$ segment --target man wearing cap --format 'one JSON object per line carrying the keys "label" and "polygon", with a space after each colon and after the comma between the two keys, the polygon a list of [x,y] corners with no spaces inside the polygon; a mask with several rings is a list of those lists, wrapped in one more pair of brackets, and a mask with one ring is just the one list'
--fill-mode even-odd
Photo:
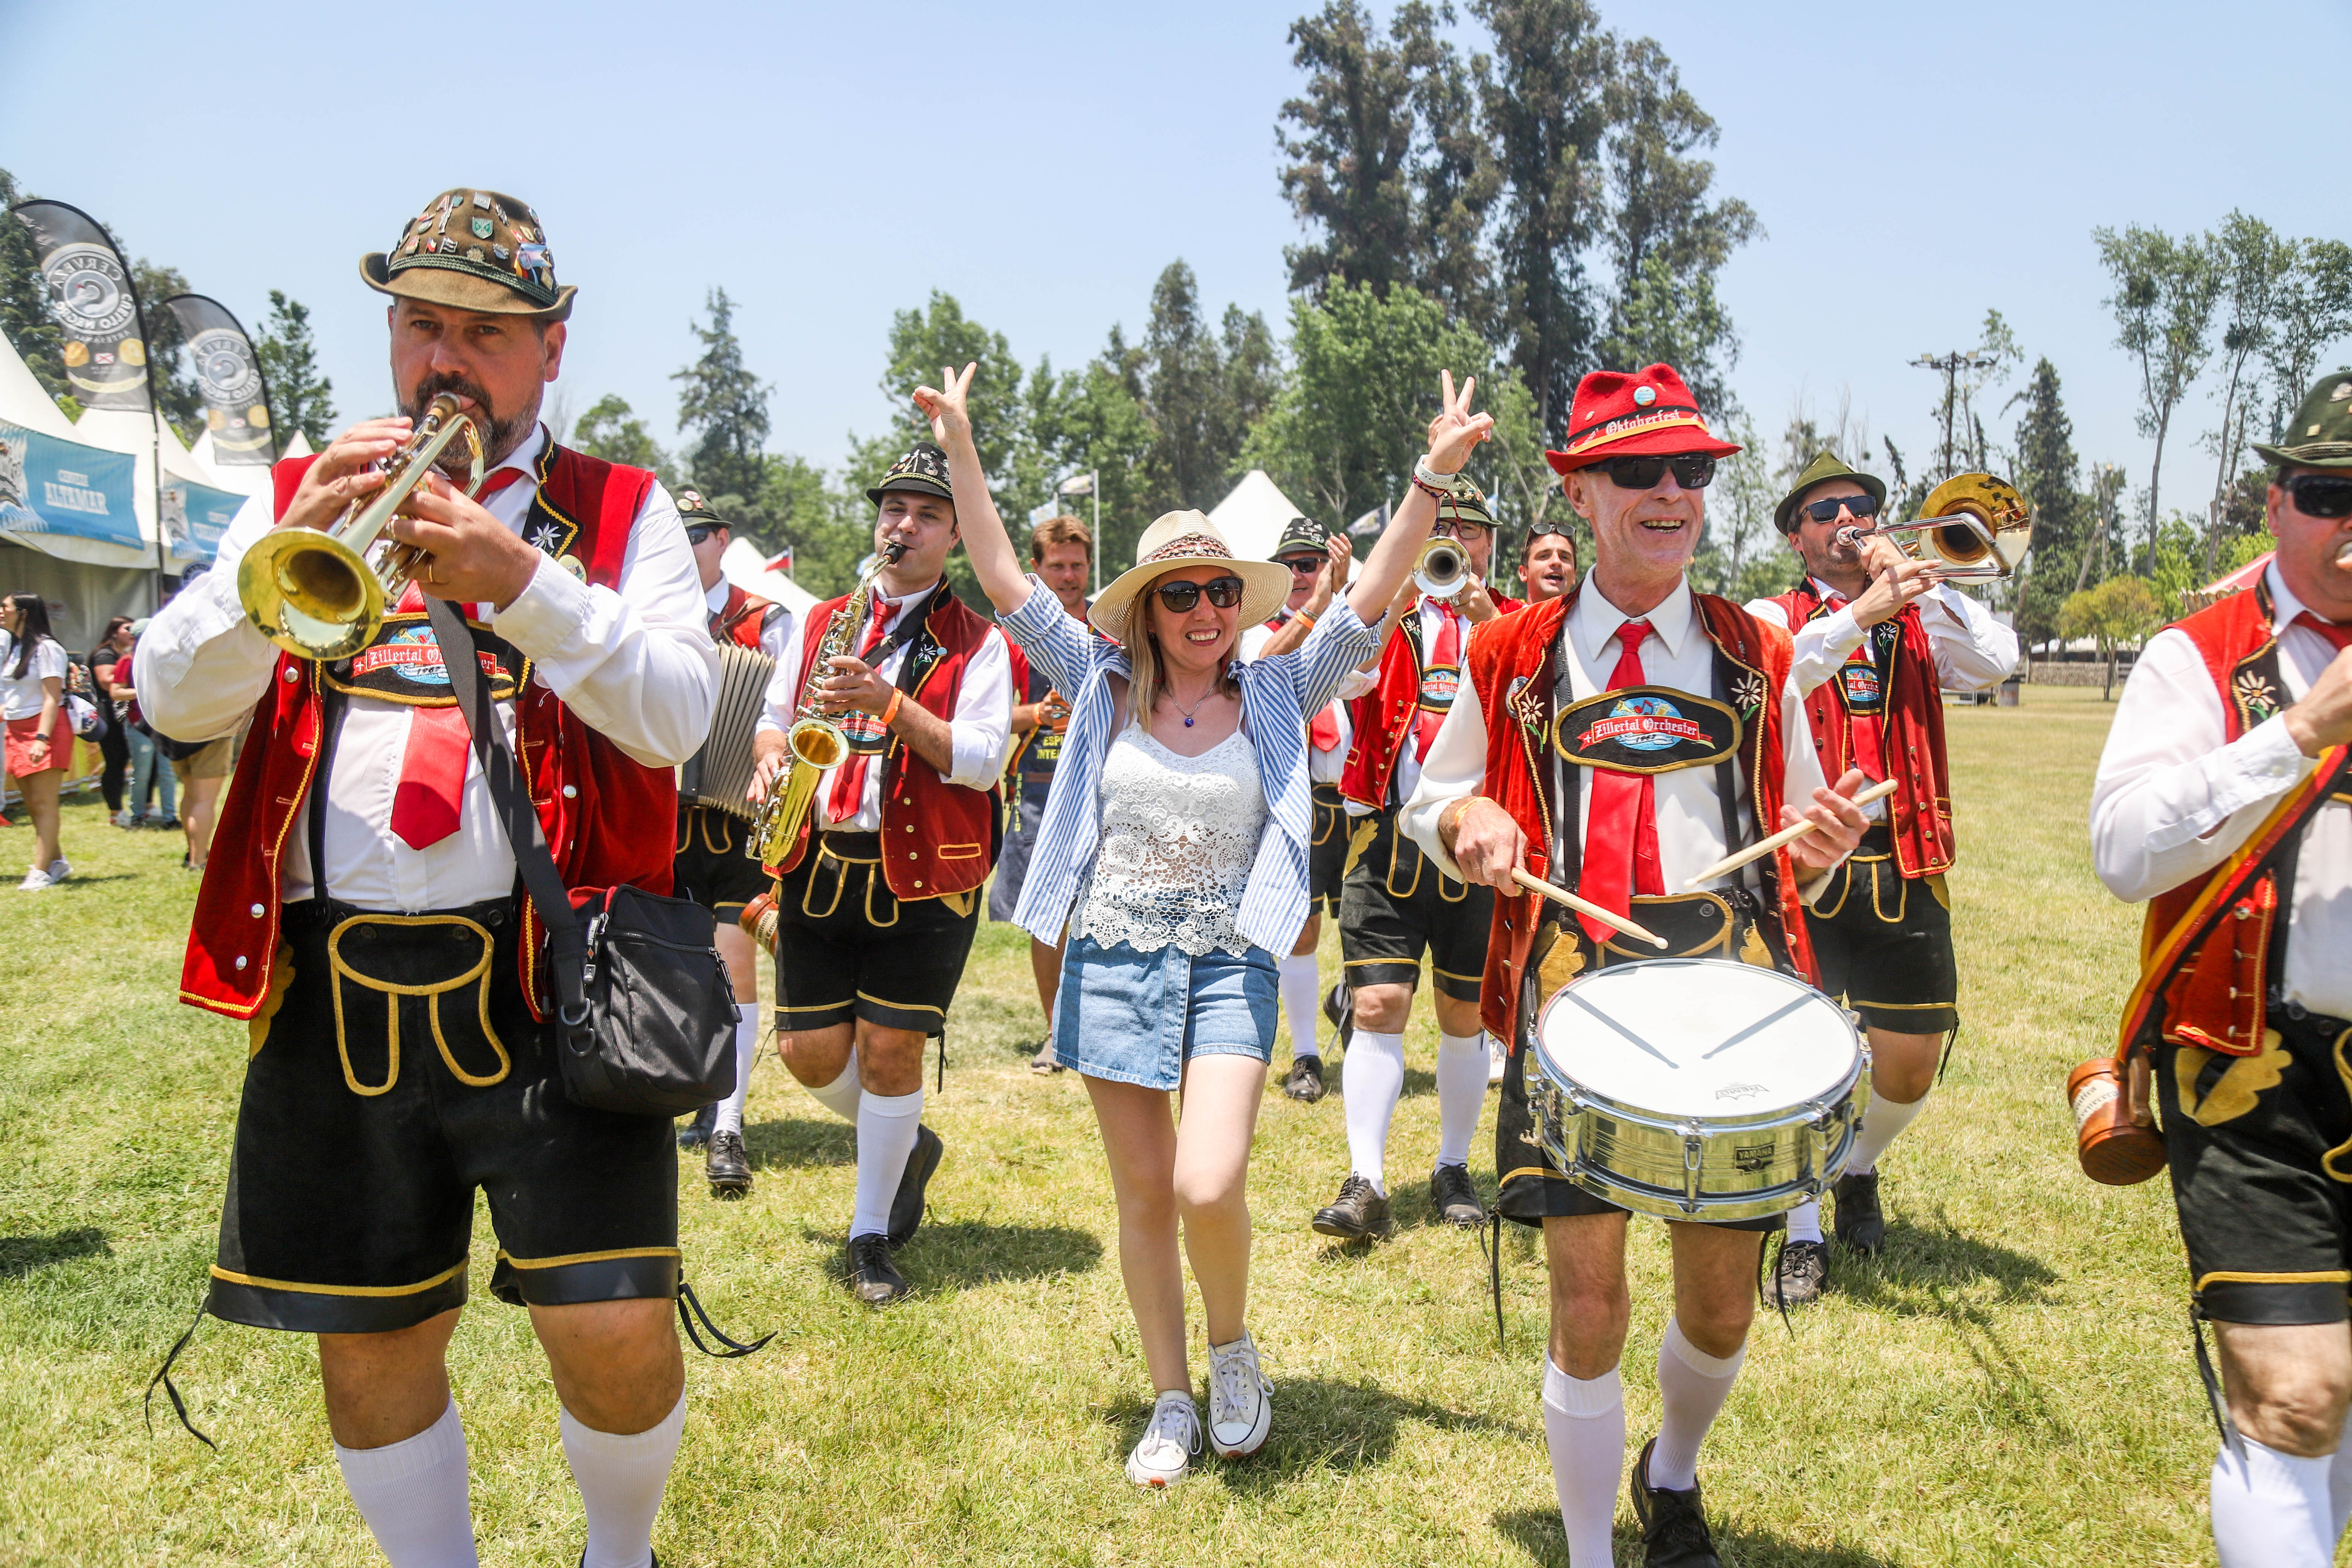
{"label": "man wearing cap", "polygon": [[2189,1264],[2194,1317],[2215,1323],[2226,1426],[2210,1479],[2210,1521],[2224,1568],[2321,1568],[2335,1562],[2352,1495],[2352,1342],[2346,1300],[2352,1278],[2352,1104],[2340,1067],[2352,1045],[2352,374],[2319,379],[2277,443],[2254,448],[2276,468],[2265,497],[2274,553],[2254,586],[2224,598],[2150,637],[2122,693],[2098,769],[2090,814],[2095,868],[2118,898],[2147,900],[2141,976],[2128,997],[2118,1045],[2129,1062],[2134,1119],[2147,1126],[2151,1078]]}
{"label": "man wearing cap", "polygon": [[[1746,605],[1759,619],[1790,631],[1811,734],[1825,774],[1857,766],[1870,784],[1894,778],[1895,794],[1862,808],[1873,826],[1806,917],[1823,989],[1862,1014],[1873,1052],[1872,1100],[1851,1161],[1834,1186],[1836,1241],[1864,1256],[1878,1253],[1884,1237],[1876,1160],[1923,1109],[1946,1038],[1958,1028],[1957,976],[1945,877],[1956,856],[1940,690],[1982,690],[2010,675],[2020,655],[2016,635],[1958,587],[1937,582],[1932,563],[1912,559],[1884,535],[1848,542],[1843,531],[1871,528],[1885,506],[1885,485],[1822,450],[1776,507],[1775,521],[1806,571],[1791,591]],[[1774,1299],[1790,1306],[1818,1299],[1827,1262],[1817,1200],[1793,1210],[1775,1274]]]}
{"label": "man wearing cap", "polygon": [[1453,475],[1439,495],[1433,536],[1454,538],[1469,563],[1469,577],[1449,600],[1423,595],[1409,579],[1388,612],[1392,625],[1375,663],[1376,684],[1351,704],[1352,741],[1339,783],[1351,826],[1340,910],[1348,1052],[1342,1081],[1351,1168],[1333,1202],[1311,1219],[1316,1233],[1344,1239],[1389,1236],[1394,1228],[1384,1170],[1385,1145],[1404,1077],[1403,1039],[1424,951],[1429,955],[1440,1039],[1435,1075],[1442,1127],[1430,1190],[1432,1210],[1444,1224],[1475,1228],[1486,1214],[1466,1163],[1491,1072],[1490,1054],[1478,1015],[1492,896],[1433,866],[1396,826],[1395,808],[1413,793],[1424,757],[1454,698],[1473,629],[1520,606],[1488,586],[1496,529],[1483,494],[1466,477]]}
{"label": "man wearing cap", "polygon": [[[487,1189],[499,1247],[490,1292],[527,1310],[551,1366],[563,1448],[583,1496],[589,1565],[642,1568],[684,1418],[683,1367],[669,1312],[679,1286],[675,1146],[668,1121],[583,1110],[562,1093],[536,919],[516,895],[517,863],[489,787],[472,758],[425,599],[450,601],[471,626],[506,745],[519,754],[548,845],[568,888],[670,890],[676,766],[698,748],[709,724],[716,658],[677,508],[653,475],[558,447],[539,420],[543,386],[560,373],[574,288],[558,285],[538,215],[511,195],[461,188],[440,195],[361,267],[367,284],[388,296],[393,383],[402,416],[361,422],[316,455],[278,465],[273,507],[247,506],[220,542],[218,564],[160,611],[136,653],[137,690],[152,723],[191,741],[251,728],[222,811],[186,948],[183,999],[249,1023],[252,1039],[207,1309],[226,1321],[317,1334],[328,1416],[345,1484],[394,1568],[475,1563],[465,1441],[444,1355],[465,1299],[476,1187]],[[371,466],[397,448],[435,395],[447,392],[482,428],[488,473],[477,501],[432,475],[390,531],[430,555],[365,649],[328,664],[279,654],[239,604],[237,561],[271,528],[320,527],[383,482]]]}
{"label": "man wearing cap", "polygon": [[[1704,491],[1717,458],[1739,449],[1711,436],[1692,395],[1674,368],[1657,363],[1638,373],[1596,372],[1582,378],[1572,403],[1566,450],[1549,454],[1572,508],[1592,526],[1597,562],[1580,590],[1501,619],[1474,638],[1465,680],[1398,821],[1439,868],[1492,891],[1494,917],[1482,993],[1486,1026],[1512,1044],[1496,1136],[1501,1215],[1543,1229],[1551,1282],[1551,1329],[1542,1401],[1548,1441],[1572,1568],[1609,1564],[1615,1480],[1627,1436],[1620,1370],[1631,1310],[1623,1267],[1627,1212],[1570,1183],[1542,1147],[1528,1100],[1530,1036],[1542,1000],[1585,970],[1659,956],[1712,956],[1811,973],[1798,882],[1816,882],[1856,843],[1864,823],[1845,795],[1825,787],[1790,669],[1788,637],[1727,601],[1693,592],[1684,575],[1704,525]],[[1653,1568],[1717,1564],[1696,1476],[1699,1447],[1740,1370],[1762,1235],[1781,1223],[1777,1215],[1729,1223],[1671,1223],[1675,1304],[1656,1362],[1664,1419],[1628,1478]],[[1549,879],[1667,938],[1664,954],[1514,887],[1516,870]],[[1819,829],[1706,891],[1669,894],[1727,854],[1801,819]],[[1640,749],[1626,745],[1627,721],[1642,723]]]}
{"label": "man wearing cap", "polygon": [[[1348,833],[1339,784],[1349,744],[1348,700],[1371,687],[1369,675],[1354,671],[1339,695],[1309,722],[1307,760],[1312,795],[1308,914],[1291,953],[1278,963],[1278,989],[1293,1042],[1293,1061],[1283,1084],[1286,1094],[1305,1103],[1318,1101],[1326,1090],[1324,1062],[1315,1042],[1320,989],[1317,956],[1323,912],[1339,913]],[[1290,572],[1290,591],[1283,607],[1267,621],[1241,634],[1238,651],[1245,661],[1293,652],[1327,611],[1332,597],[1346,587],[1352,554],[1350,540],[1312,519],[1294,516],[1280,533],[1271,558]]]}
{"label": "man wearing cap", "polygon": [[[704,1109],[679,1135],[680,1147],[706,1149],[706,1175],[715,1197],[734,1198],[748,1194],[753,1181],[741,1138],[743,1113],[760,1031],[755,944],[739,922],[746,906],[766,888],[768,875],[746,849],[751,824],[738,814],[680,800],[673,876],[675,893],[714,910],[718,951],[727,965],[738,1009],[736,1088],[726,1099]],[[711,637],[778,661],[793,622],[790,610],[725,579],[721,563],[732,532],[698,491],[683,488],[677,496],[680,518],[698,571]],[[748,714],[717,713],[713,727],[746,721]]]}
{"label": "man wearing cap", "polygon": [[943,1153],[942,1140],[921,1123],[925,1039],[940,1035],[975,933],[982,888],[996,858],[1002,827],[998,784],[1010,729],[1013,669],[1004,636],[956,598],[942,572],[960,534],[945,453],[919,441],[866,495],[878,508],[873,541],[882,556],[865,625],[852,632],[854,652],[814,668],[828,628],[847,595],[812,608],[787,644],[769,689],[755,743],[755,800],[775,785],[788,760],[784,734],[813,679],[820,710],[839,724],[849,744],[846,759],[820,776],[807,817],[778,869],[776,948],[777,1035],[784,1065],[814,1098],[858,1129],[855,1200],[845,1254],[845,1282],[862,1302],[885,1307],[911,1289],[892,1261],[920,1225],[927,1185]]}
{"label": "man wearing cap", "polygon": [[1577,552],[1573,535],[1568,523],[1550,519],[1539,519],[1529,526],[1529,535],[1517,572],[1526,591],[1525,604],[1538,604],[1560,597],[1577,579]]}

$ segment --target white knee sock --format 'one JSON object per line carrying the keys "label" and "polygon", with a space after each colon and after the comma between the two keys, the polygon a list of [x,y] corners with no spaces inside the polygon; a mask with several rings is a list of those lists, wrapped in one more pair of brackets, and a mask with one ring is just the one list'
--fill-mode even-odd
{"label": "white knee sock", "polygon": [[1441,1034],[1435,1074],[1441,1122],[1441,1138],[1436,1164],[1465,1165],[1487,1087],[1490,1059],[1484,1032],[1465,1037]]}
{"label": "white knee sock", "polygon": [[2330,1460],[2329,1481],[2331,1541],[2343,1537],[2347,1522],[2352,1522],[2352,1415],[2347,1417],[2336,1451]]}
{"label": "white knee sock", "polygon": [[1548,1449],[1572,1568],[1613,1568],[1612,1538],[1619,1474],[1624,1463],[1626,1419],[1619,1369],[1613,1368],[1594,1380],[1571,1378],[1546,1359],[1542,1402]]}
{"label": "white knee sock", "polygon": [[1863,1125],[1856,1136],[1854,1151],[1847,1168],[1847,1173],[1864,1174],[1873,1173],[1881,1155],[1923,1110],[1927,1095],[1922,1095],[1919,1100],[1906,1104],[1874,1098],[1865,1112]]}
{"label": "white knee sock", "polygon": [[1821,1211],[1818,1200],[1808,1200],[1788,1214],[1785,1244],[1802,1242],[1820,1243],[1824,1239],[1821,1226]]}
{"label": "white knee sock", "polygon": [[2226,1444],[2217,1457],[2210,1482],[2211,1521],[2221,1568],[2331,1568],[2335,1559],[2330,1496],[2331,1458],[2297,1458],[2242,1436],[2247,1458],[2242,1465]]}
{"label": "white knee sock", "polygon": [[746,1100],[757,1048],[761,1006],[756,1002],[737,1003],[738,1021],[736,1031],[736,1084],[733,1092],[719,1102],[716,1114],[716,1130],[741,1132]]}
{"label": "white knee sock", "polygon": [[1726,1401],[1744,1359],[1745,1344],[1728,1358],[1713,1357],[1698,1350],[1682,1332],[1678,1321],[1671,1321],[1660,1348],[1657,1369],[1664,1415],[1660,1433],[1652,1453],[1647,1481],[1652,1488],[1685,1491],[1696,1485],[1696,1466],[1698,1451],[1710,1426]]}
{"label": "white knee sock", "polygon": [[348,1489],[391,1568],[474,1568],[478,1561],[469,1510],[467,1451],[458,1413],[452,1400],[439,1419],[419,1435],[384,1447],[352,1450],[335,1445],[335,1453]]}
{"label": "white knee sock", "polygon": [[562,1447],[583,1501],[587,1531],[583,1568],[648,1568],[652,1557],[651,1536],[667,1477],[679,1446],[685,1414],[683,1394],[670,1413],[650,1429],[633,1435],[606,1434],[587,1427],[564,1410],[559,1421]]}
{"label": "white knee sock", "polygon": [[862,1092],[859,1079],[859,1062],[854,1047],[847,1058],[843,1072],[831,1083],[822,1087],[803,1086],[813,1099],[837,1116],[854,1124],[859,1121]]}
{"label": "white knee sock", "polygon": [[925,1093],[921,1089],[904,1096],[863,1095],[856,1118],[858,1131],[856,1205],[850,1235],[887,1235],[891,1205],[916,1141]]}
{"label": "white knee sock", "polygon": [[1341,1069],[1341,1086],[1352,1172],[1369,1179],[1384,1195],[1384,1144],[1403,1084],[1402,1033],[1377,1033],[1359,1029],[1354,1035]]}
{"label": "white knee sock", "polygon": [[1278,988],[1283,1010],[1290,1029],[1294,1058],[1304,1056],[1320,1057],[1318,1032],[1319,1014],[1318,956],[1311,953],[1286,956],[1278,963]]}

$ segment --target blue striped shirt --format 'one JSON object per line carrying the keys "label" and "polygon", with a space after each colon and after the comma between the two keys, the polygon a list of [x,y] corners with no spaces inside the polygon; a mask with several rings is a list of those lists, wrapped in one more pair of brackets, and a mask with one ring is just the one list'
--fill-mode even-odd
{"label": "blue striped shirt", "polygon": [[[1349,672],[1379,650],[1380,638],[1339,596],[1293,653],[1236,665],[1245,731],[1254,749],[1267,808],[1266,824],[1237,919],[1238,931],[1248,942],[1275,954],[1288,954],[1308,913],[1308,853],[1312,805],[1306,736],[1307,719],[1334,699]],[[1100,776],[1118,719],[1109,677],[1130,677],[1127,653],[1066,612],[1053,594],[1032,575],[1032,595],[1020,610],[998,617],[1003,630],[1073,702],[1070,722],[1015,914],[1016,922],[1048,946],[1059,942],[1075,899],[1092,871],[1101,828]]]}

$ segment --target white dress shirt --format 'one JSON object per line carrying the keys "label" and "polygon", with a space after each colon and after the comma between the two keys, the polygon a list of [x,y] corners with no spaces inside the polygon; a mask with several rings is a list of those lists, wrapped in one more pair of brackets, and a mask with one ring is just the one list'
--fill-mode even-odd
{"label": "white dress shirt", "polygon": [[[1338,726],[1339,742],[1330,751],[1318,750],[1310,743],[1307,749],[1308,773],[1311,784],[1337,787],[1344,772],[1346,760],[1352,744],[1352,728],[1348,703],[1373,687],[1376,679],[1369,672],[1351,670],[1337,699],[1326,710]],[[1263,658],[1264,649],[1278,628],[1263,625],[1246,629],[1238,639],[1238,656],[1245,663]]]}
{"label": "white dress shirt", "polygon": [[[777,604],[765,616],[760,637],[760,651],[767,657],[781,662],[783,651],[793,627],[796,618],[788,607]],[[710,616],[716,617],[723,612],[730,594],[731,584],[723,577],[705,592],[705,603]]]}
{"label": "white dress shirt", "polygon": [[[2226,742],[2223,702],[2196,646],[2185,632],[2168,627],[2149,639],[2125,686],[2097,771],[2089,816],[2095,869],[2113,894],[2134,903],[2175,888],[2220,864],[2249,838],[2279,800],[2315,766],[2290,737],[2282,713]],[[2335,1017],[2352,1017],[2352,806],[2336,800],[2320,806],[2305,826],[2291,901],[2283,989],[2286,999]],[[2298,701],[2336,655],[2319,633],[2292,624],[2303,609],[2273,563],[2263,576],[2273,598],[2280,670],[2288,702]]]}
{"label": "white dress shirt", "polygon": [[[1444,805],[1484,792],[1488,731],[1476,691],[1465,680],[1422,767],[1419,785],[1400,813],[1400,826],[1451,877],[1461,875],[1436,830]],[[1717,793],[1718,769],[1711,765],[1653,774],[1662,880],[1666,894],[1683,894],[1688,879],[1727,854]],[[1645,683],[1712,696],[1714,654],[1686,581],[1645,616],[1651,629],[1639,647]],[[1628,620],[1589,578],[1567,617],[1572,695],[1578,701],[1606,690],[1622,650],[1617,628]],[[1801,808],[1811,805],[1814,787],[1825,784],[1793,676],[1780,692],[1785,801]],[[1745,777],[1738,782],[1738,819],[1747,843],[1758,837]],[[1593,792],[1588,784],[1579,791],[1580,842],[1589,816]],[[1553,753],[1553,780],[1547,782],[1547,799],[1557,800],[1563,762]],[[1761,875],[1753,866],[1738,875],[1756,886]]]}
{"label": "white dress shirt", "polygon": [[[584,584],[551,560],[542,560],[525,590],[501,614],[476,605],[473,612],[532,661],[532,678],[635,761],[667,768],[693,755],[708,734],[716,691],[718,653],[707,632],[698,573],[669,494],[656,482],[634,521],[616,589]],[[413,911],[450,908],[506,896],[514,887],[515,863],[485,779],[469,752],[457,831],[425,849],[413,848],[391,832],[391,815],[412,709],[355,693],[348,697],[325,801],[326,892],[364,910]],[[228,735],[251,711],[271,680],[279,652],[247,619],[236,594],[237,563],[272,523],[272,499],[267,490],[247,501],[224,536],[214,565],[160,610],[138,642],[134,669],[142,713],[158,731],[188,742]],[[500,466],[523,476],[487,500],[487,510],[520,534],[537,487],[533,467],[548,438],[543,426]],[[298,816],[283,860],[281,897],[289,901],[310,897],[313,886],[306,822]],[[511,703],[498,705],[512,745]]]}
{"label": "white dress shirt", "polygon": [[[1415,718],[1400,748],[1395,764],[1391,794],[1399,800],[1409,800],[1417,789],[1425,763],[1418,754],[1416,737],[1418,707]],[[1422,669],[1426,671],[1446,614],[1438,602],[1423,596],[1418,600],[1416,610],[1420,621]],[[1474,622],[1456,613],[1456,633],[1459,639],[1456,664],[1465,668]],[[1350,700],[1377,686],[1377,664],[1373,671],[1362,672],[1363,679],[1343,689],[1343,700]],[[1350,817],[1372,815],[1376,808],[1351,799],[1344,804]],[[1340,752],[1342,769],[1348,746],[1343,744]],[[1384,619],[1372,623],[1376,629],[1384,624]],[[1401,630],[1391,629],[1389,636],[1402,635]],[[1457,702],[1464,689],[1457,688]]]}
{"label": "white dress shirt", "polygon": [[[947,716],[951,740],[951,771],[940,775],[947,784],[984,790],[997,782],[1009,735],[1013,698],[1009,647],[1003,633],[992,626],[962,671],[955,713]],[[803,634],[814,624],[822,638],[826,619],[812,615],[796,625],[785,640],[767,691],[758,732],[782,731],[790,728],[802,691]],[[881,826],[881,791],[886,769],[877,754],[865,770],[863,793],[855,816],[843,822],[831,817],[830,802],[835,770],[824,770],[817,785],[812,814],[821,829],[877,833]],[[884,624],[885,637],[897,629],[911,607],[919,605],[937,588],[937,583],[913,594],[882,599],[892,610]],[[886,683],[895,684],[912,647],[912,639],[898,645],[874,670]],[[853,651],[866,639],[862,629],[851,644]],[[926,765],[918,758],[910,758],[910,765]]]}

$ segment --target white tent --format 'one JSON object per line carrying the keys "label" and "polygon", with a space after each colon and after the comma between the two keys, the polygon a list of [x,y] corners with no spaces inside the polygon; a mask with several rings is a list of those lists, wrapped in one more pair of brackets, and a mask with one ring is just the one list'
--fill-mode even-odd
{"label": "white tent", "polygon": [[1293,518],[1307,515],[1281,491],[1263,469],[1250,469],[1232,491],[1207,516],[1215,523],[1239,559],[1270,559],[1283,530]]}
{"label": "white tent", "polygon": [[721,556],[720,568],[727,581],[756,595],[784,605],[799,622],[820,600],[784,574],[767,570],[765,556],[746,539],[732,538]]}

